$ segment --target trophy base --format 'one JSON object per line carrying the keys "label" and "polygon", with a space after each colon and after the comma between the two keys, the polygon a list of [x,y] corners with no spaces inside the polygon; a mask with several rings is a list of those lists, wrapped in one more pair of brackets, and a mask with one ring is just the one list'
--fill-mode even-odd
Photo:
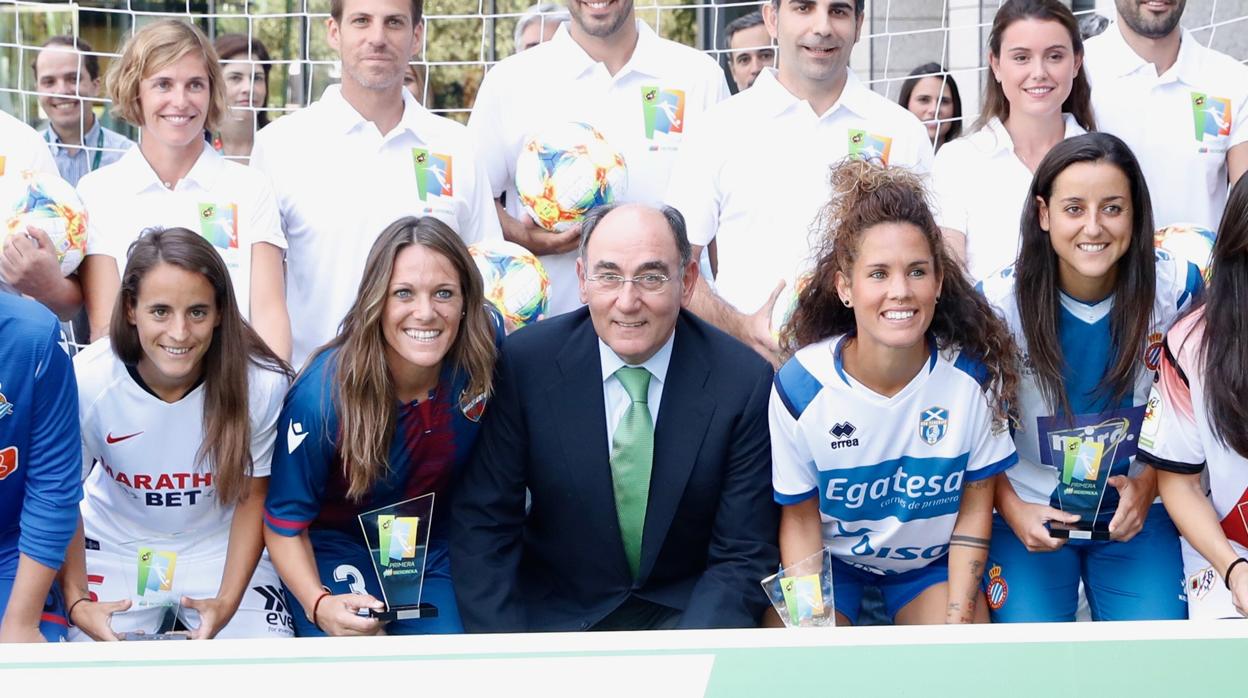
{"label": "trophy base", "polygon": [[153,633],[149,634],[141,632],[124,632],[117,634],[118,639],[122,641],[154,641],[177,640],[190,640],[190,634],[186,632]]}
{"label": "trophy base", "polygon": [[1098,523],[1092,524],[1086,524],[1079,522],[1072,524],[1064,524],[1056,522],[1048,522],[1049,533],[1052,538],[1075,540],[1107,541],[1111,539],[1107,524]]}
{"label": "trophy base", "polygon": [[431,604],[423,603],[417,606],[398,606],[380,611],[368,609],[368,615],[383,622],[438,617],[438,609]]}

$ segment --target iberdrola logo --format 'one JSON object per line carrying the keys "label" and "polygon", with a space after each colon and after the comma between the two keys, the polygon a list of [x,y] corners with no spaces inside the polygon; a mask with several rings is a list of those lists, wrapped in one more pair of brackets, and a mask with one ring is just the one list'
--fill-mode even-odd
{"label": "iberdrola logo", "polygon": [[663,89],[657,86],[643,86],[641,90],[646,139],[653,139],[656,133],[678,134],[683,133],[685,102],[685,91],[677,89]]}
{"label": "iberdrola logo", "polygon": [[1191,99],[1196,139],[1199,143],[1204,141],[1206,135],[1214,137],[1229,136],[1232,128],[1232,105],[1230,100],[1226,98],[1210,96],[1204,93],[1192,92]]}

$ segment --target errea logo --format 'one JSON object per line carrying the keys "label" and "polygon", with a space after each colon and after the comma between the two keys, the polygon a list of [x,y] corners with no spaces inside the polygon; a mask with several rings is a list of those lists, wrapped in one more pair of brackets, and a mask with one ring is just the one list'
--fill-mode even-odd
{"label": "errea logo", "polygon": [[852,436],[857,432],[857,428],[849,421],[835,423],[829,431],[829,434],[835,438],[829,445],[834,450],[842,448],[855,447],[859,445],[859,440]]}

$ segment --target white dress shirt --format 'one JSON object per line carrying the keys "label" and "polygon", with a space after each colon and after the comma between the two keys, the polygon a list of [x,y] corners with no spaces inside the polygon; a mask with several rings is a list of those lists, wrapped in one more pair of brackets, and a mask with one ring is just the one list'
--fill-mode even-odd
{"label": "white dress shirt", "polygon": [[657,420],[666,374],[671,360],[675,330],[668,339],[651,358],[639,365],[628,364],[621,358],[602,340],[598,341],[603,380],[604,400],[606,415],[608,453],[611,452],[614,434],[620,420],[631,403],[631,398],[614,372],[625,366],[645,368],[651,375],[647,392],[647,406],[650,413],[653,426],[657,426]]}

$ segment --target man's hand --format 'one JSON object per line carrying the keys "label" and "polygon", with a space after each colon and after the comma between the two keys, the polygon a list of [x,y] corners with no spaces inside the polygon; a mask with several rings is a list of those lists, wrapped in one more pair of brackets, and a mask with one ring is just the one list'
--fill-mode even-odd
{"label": "man's hand", "polygon": [[8,239],[0,256],[0,275],[20,292],[39,300],[46,298],[64,281],[53,243],[45,232],[33,226],[27,226],[26,234],[15,234]]}
{"label": "man's hand", "polygon": [[507,240],[521,245],[536,255],[562,254],[577,249],[580,241],[581,228],[579,224],[563,232],[548,231],[540,226],[526,213],[521,213],[519,217],[511,217],[501,206],[496,203],[502,229]]}
{"label": "man's hand", "polygon": [[755,312],[745,317],[742,330],[741,337],[748,345],[772,364],[773,368],[779,368],[781,357],[781,350],[772,329],[771,322],[774,305],[786,285],[785,281],[781,279],[765,303]]}

